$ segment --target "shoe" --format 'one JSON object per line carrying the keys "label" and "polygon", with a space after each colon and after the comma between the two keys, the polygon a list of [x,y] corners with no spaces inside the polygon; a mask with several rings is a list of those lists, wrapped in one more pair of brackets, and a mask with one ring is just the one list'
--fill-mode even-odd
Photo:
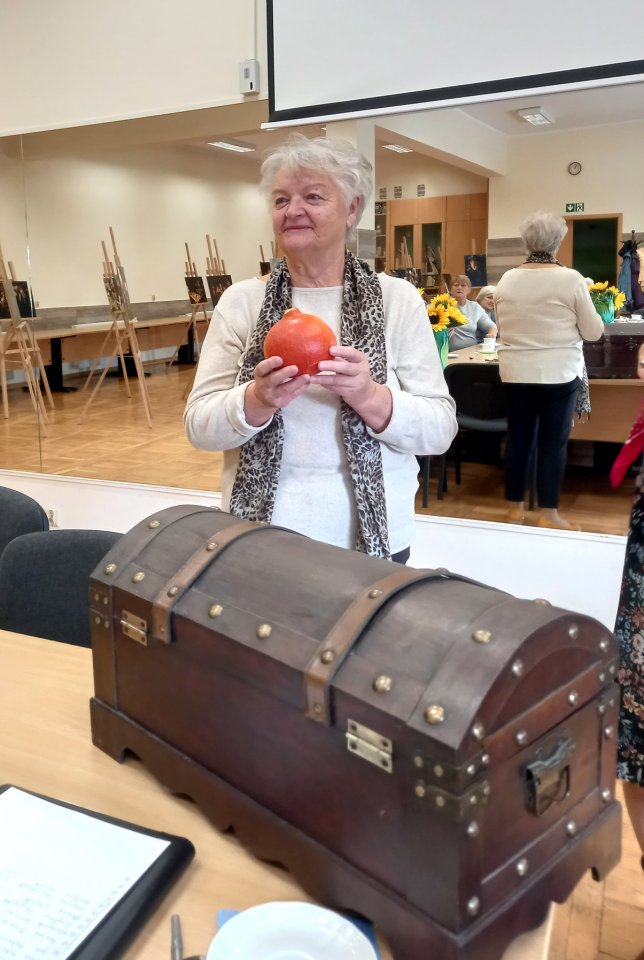
{"label": "shoe", "polygon": [[558,523],[540,515],[536,520],[536,525],[541,528],[565,531],[581,532],[582,527],[573,525],[566,522],[562,523]]}
{"label": "shoe", "polygon": [[523,524],[525,518],[524,511],[516,508],[511,508],[508,512],[505,518],[506,522],[514,524]]}

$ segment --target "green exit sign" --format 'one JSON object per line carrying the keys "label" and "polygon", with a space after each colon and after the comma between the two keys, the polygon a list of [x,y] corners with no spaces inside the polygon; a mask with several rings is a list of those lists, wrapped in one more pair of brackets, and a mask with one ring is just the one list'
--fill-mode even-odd
{"label": "green exit sign", "polygon": [[584,211],[584,203],[574,202],[576,203],[566,203],[565,208],[566,206],[566,213],[576,213]]}

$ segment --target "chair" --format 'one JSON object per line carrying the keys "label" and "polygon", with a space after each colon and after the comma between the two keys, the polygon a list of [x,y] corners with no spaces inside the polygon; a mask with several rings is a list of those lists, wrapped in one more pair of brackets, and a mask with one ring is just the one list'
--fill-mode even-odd
{"label": "chair", "polygon": [[0,487],[0,555],[8,543],[20,535],[33,532],[46,531],[50,528],[47,515],[38,502],[27,495],[10,488]]}
{"label": "chair", "polygon": [[0,557],[0,628],[82,646],[91,647],[89,581],[90,575],[122,534],[107,531],[72,529],[68,530],[50,530],[24,534],[14,539],[9,543]]}

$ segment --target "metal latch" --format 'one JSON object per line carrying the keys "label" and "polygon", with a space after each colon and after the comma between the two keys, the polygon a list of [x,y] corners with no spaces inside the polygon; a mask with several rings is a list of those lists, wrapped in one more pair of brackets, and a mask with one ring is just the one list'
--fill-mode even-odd
{"label": "metal latch", "polygon": [[556,742],[547,756],[543,756],[543,750],[539,750],[535,759],[525,767],[524,772],[527,789],[527,804],[530,811],[538,816],[542,816],[555,803],[561,802],[569,796],[571,788],[570,755],[574,750],[575,744],[571,737],[565,736]]}
{"label": "metal latch", "polygon": [[122,633],[129,638],[145,646],[148,642],[147,631],[147,621],[123,609],[121,622]]}
{"label": "metal latch", "polygon": [[392,742],[378,733],[349,719],[347,723],[346,741],[348,750],[387,772],[391,774],[393,770],[392,747]]}

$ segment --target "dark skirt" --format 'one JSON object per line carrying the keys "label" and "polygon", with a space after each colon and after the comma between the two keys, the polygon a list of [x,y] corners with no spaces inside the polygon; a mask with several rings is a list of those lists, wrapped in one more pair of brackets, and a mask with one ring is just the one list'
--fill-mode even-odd
{"label": "dark skirt", "polygon": [[621,705],[618,740],[617,775],[620,779],[644,785],[644,468],[637,479],[626,550],[623,578],[615,629],[615,634],[620,648],[620,666],[618,681],[621,687]]}

